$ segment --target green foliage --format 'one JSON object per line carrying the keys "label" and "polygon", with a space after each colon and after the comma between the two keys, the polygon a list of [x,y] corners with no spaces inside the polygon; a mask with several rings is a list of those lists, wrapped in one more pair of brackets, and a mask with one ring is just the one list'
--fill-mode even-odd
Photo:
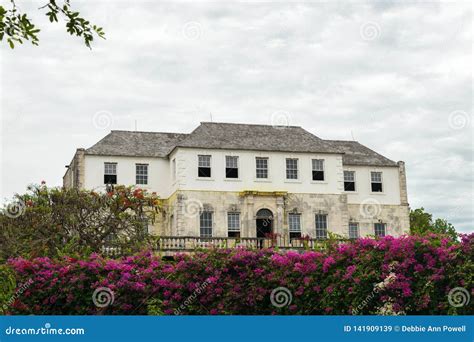
{"label": "green foliage", "polygon": [[458,235],[453,225],[446,220],[438,218],[434,221],[431,213],[425,212],[424,207],[413,210],[411,210],[410,215],[410,233],[413,235],[425,235],[429,233],[442,234],[449,236],[453,239],[457,239]]}
{"label": "green foliage", "polygon": [[16,288],[15,273],[8,266],[4,265],[0,265],[0,316],[6,313],[9,302],[13,298],[15,289]]}
{"label": "green foliage", "polygon": [[[146,231],[145,226],[149,222],[153,223],[159,210],[160,201],[155,194],[149,194],[144,190],[121,186],[117,186],[113,191],[106,193],[100,193],[74,189],[48,188],[44,184],[39,186],[30,186],[26,194],[17,196],[0,215],[0,261],[10,257],[21,256],[27,257],[46,256],[55,257],[64,255],[75,256],[87,255],[93,252],[99,253],[103,251],[104,245],[118,251],[122,254],[135,252],[145,246],[151,239]],[[13,207],[13,203],[19,203],[20,212],[13,215],[8,211]]]}
{"label": "green foliage", "polygon": [[[10,10],[0,5],[0,41],[3,41],[5,37],[8,44],[13,49],[16,43],[23,44],[23,40],[28,40],[34,45],[38,45],[39,41],[38,34],[40,31],[32,22],[26,13],[20,13],[15,4],[15,0],[11,0],[12,6]],[[60,21],[58,18],[64,18],[66,22],[66,28],[67,32],[78,37],[82,37],[86,46],[90,48],[95,35],[105,40],[105,35],[103,28],[92,24],[87,20],[71,9],[70,0],[64,0],[62,5],[57,4],[56,0],[49,0],[49,3],[39,9],[48,9],[46,15],[51,23]]]}

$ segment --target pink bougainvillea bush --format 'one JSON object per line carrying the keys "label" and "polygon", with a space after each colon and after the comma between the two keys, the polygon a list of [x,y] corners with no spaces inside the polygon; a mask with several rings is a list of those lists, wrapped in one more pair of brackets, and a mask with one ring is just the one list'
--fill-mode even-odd
{"label": "pink bougainvillea bush", "polygon": [[16,273],[18,287],[25,283],[30,284],[7,310],[11,314],[258,314],[440,314],[473,314],[474,234],[463,236],[459,243],[437,235],[423,237],[407,236],[398,238],[388,237],[376,240],[365,238],[332,247],[325,252],[289,252],[270,250],[214,250],[188,255],[180,255],[170,262],[148,252],[118,260],[110,260],[94,255],[86,260],[37,258],[32,260],[13,259],[8,262]]}

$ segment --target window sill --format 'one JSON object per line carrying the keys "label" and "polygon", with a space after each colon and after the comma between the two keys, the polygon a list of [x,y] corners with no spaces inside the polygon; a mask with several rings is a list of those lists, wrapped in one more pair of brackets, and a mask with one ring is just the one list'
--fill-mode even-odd
{"label": "window sill", "polygon": [[370,192],[371,195],[387,195],[383,192]]}
{"label": "window sill", "polygon": [[199,181],[214,181],[214,178],[208,177],[197,177],[196,180]]}
{"label": "window sill", "polygon": [[238,178],[224,178],[224,181],[231,182],[242,182],[242,179]]}
{"label": "window sill", "polygon": [[302,181],[297,179],[293,180],[289,179],[287,179],[283,182],[286,183],[290,183],[301,184],[302,182]]}
{"label": "window sill", "polygon": [[268,183],[272,182],[271,179],[256,179],[253,181],[258,182],[264,183]]}
{"label": "window sill", "polygon": [[326,181],[315,181],[313,180],[312,179],[311,184],[328,184],[328,182]]}

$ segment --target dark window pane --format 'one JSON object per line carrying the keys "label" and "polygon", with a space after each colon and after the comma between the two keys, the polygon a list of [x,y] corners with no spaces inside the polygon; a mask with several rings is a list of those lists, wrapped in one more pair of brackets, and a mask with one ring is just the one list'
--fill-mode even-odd
{"label": "dark window pane", "polygon": [[313,181],[324,181],[324,171],[312,171]]}
{"label": "dark window pane", "polygon": [[226,168],[226,178],[238,178],[238,169],[236,168]]}
{"label": "dark window pane", "polygon": [[211,168],[207,167],[199,167],[198,170],[198,176],[201,177],[211,177]]}
{"label": "dark window pane", "polygon": [[240,232],[238,231],[229,231],[228,233],[228,237],[235,238],[239,238],[240,236]]}
{"label": "dark window pane", "polygon": [[344,190],[347,191],[355,191],[355,182],[344,182]]}
{"label": "dark window pane", "polygon": [[104,175],[104,184],[117,184],[117,176],[115,175]]}
{"label": "dark window pane", "polygon": [[301,232],[290,232],[290,239],[296,239],[301,238]]}
{"label": "dark window pane", "polygon": [[382,192],[382,183],[373,183],[371,184],[372,190],[372,192]]}

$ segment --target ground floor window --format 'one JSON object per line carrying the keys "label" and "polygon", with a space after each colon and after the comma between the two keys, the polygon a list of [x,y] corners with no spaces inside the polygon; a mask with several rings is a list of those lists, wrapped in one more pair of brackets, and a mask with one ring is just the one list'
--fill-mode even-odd
{"label": "ground floor window", "polygon": [[290,213],[288,217],[289,231],[290,235],[290,239],[297,238],[301,238],[301,214],[297,213]]}
{"label": "ground floor window", "polygon": [[327,215],[318,214],[316,215],[315,216],[316,238],[319,239],[326,239],[327,237]]}
{"label": "ground floor window", "polygon": [[230,212],[227,214],[228,232],[228,237],[232,237],[236,238],[240,237],[240,213],[236,212]]}
{"label": "ground floor window", "polygon": [[213,215],[213,213],[209,211],[203,211],[200,215],[200,236],[203,237],[212,237]]}
{"label": "ground floor window", "polygon": [[350,222],[349,225],[349,238],[351,239],[355,239],[359,238],[359,227],[358,223],[352,222]]}
{"label": "ground floor window", "polygon": [[386,224],[384,223],[376,223],[374,224],[374,228],[375,236],[378,237],[384,237],[386,234]]}

